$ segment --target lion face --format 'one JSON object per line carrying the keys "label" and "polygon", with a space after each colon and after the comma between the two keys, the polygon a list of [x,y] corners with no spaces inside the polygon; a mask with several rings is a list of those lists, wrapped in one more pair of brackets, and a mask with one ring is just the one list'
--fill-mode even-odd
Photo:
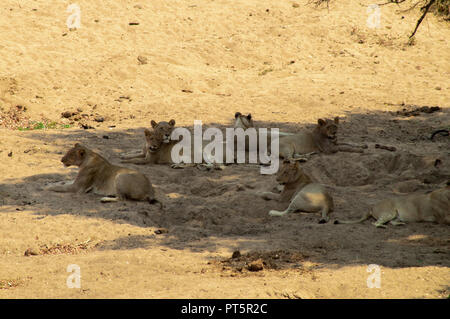
{"label": "lion face", "polygon": [[149,152],[153,153],[159,150],[161,146],[164,141],[164,135],[155,131],[150,131],[147,129],[145,130],[146,146]]}
{"label": "lion face", "polygon": [[294,183],[304,176],[304,174],[302,170],[298,161],[295,161],[285,160],[279,170],[276,178],[277,182],[283,185],[288,184]]}
{"label": "lion face", "polygon": [[74,165],[77,166],[81,166],[86,157],[86,151],[85,147],[84,147],[78,143],[76,143],[75,146],[68,151],[61,160],[62,163],[67,167]]}
{"label": "lion face", "polygon": [[237,128],[241,128],[245,130],[249,128],[254,127],[254,125],[251,114],[250,113],[247,115],[243,115],[239,112],[236,112],[235,115],[235,122],[234,127]]}
{"label": "lion face", "polygon": [[326,119],[319,119],[318,122],[318,128],[322,136],[326,137],[326,138],[334,140],[338,137],[336,135],[337,133],[339,120],[338,116],[337,118],[336,116],[334,120]]}
{"label": "lion face", "polygon": [[151,125],[156,134],[162,136],[164,144],[165,143],[169,143],[170,141],[170,137],[175,125],[175,121],[176,120],[172,119],[168,122],[162,121],[158,123],[157,123],[153,120],[151,121]]}

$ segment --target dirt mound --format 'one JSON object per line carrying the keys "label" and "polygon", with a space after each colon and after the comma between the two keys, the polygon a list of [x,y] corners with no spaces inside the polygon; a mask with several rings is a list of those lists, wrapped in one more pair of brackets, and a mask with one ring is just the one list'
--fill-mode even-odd
{"label": "dirt mound", "polygon": [[8,110],[4,110],[0,108],[0,127],[2,127],[10,129],[27,128],[32,126],[32,122],[27,114],[25,114],[27,108],[21,105],[17,105],[12,107]]}
{"label": "dirt mound", "polygon": [[293,268],[298,268],[302,262],[309,256],[303,253],[293,251],[281,250],[276,251],[257,251],[251,252],[241,255],[239,251],[235,251],[232,256],[233,257],[223,259],[215,262],[215,266],[222,266],[222,271],[232,271],[241,273],[250,272],[255,272],[263,270],[277,270]]}
{"label": "dirt mound", "polygon": [[437,106],[428,107],[430,106],[423,106],[409,105],[407,106],[401,110],[396,112],[395,114],[409,117],[407,116],[418,116],[422,113],[428,114],[436,112],[441,111],[441,107]]}
{"label": "dirt mound", "polygon": [[24,256],[47,255],[70,254],[77,254],[90,248],[89,241],[81,243],[72,243],[54,244],[50,245],[44,244],[39,247],[39,249],[29,248],[25,251]]}
{"label": "dirt mound", "polygon": [[391,152],[381,151],[374,153],[371,149],[369,154],[361,156],[356,154],[341,153],[330,156],[322,156],[315,158],[308,163],[304,164],[304,166],[316,180],[327,185],[340,186],[360,186],[372,184],[379,184],[384,185],[412,179],[417,179],[426,184],[440,184],[450,178],[450,155],[446,154],[426,155],[418,155],[413,153],[402,151]]}

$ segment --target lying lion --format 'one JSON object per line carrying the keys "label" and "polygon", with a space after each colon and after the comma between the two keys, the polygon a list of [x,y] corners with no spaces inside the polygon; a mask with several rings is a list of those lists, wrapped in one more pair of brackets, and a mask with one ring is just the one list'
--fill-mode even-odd
{"label": "lying lion", "polygon": [[[147,152],[144,158],[137,158],[126,160],[122,160],[121,163],[146,164],[171,164],[173,168],[182,168],[191,166],[195,166],[200,169],[209,169],[213,167],[219,169],[220,167],[213,165],[215,164],[194,163],[194,143],[191,144],[191,154],[190,163],[175,163],[172,157],[172,150],[176,144],[181,141],[171,140],[166,144],[162,135],[156,131],[151,131],[146,129],[145,132],[146,146]],[[226,154],[225,149],[226,145],[224,144],[222,164],[224,162]],[[180,152],[180,156],[182,156],[183,152]]]}
{"label": "lying lion", "polygon": [[[236,111],[235,116],[234,128],[241,128],[245,130],[249,128],[256,128],[254,124],[253,119],[251,113],[247,115],[243,115],[242,113]],[[294,133],[280,132],[279,133],[280,136],[285,136],[294,135]],[[270,134],[268,134],[268,137],[270,137]]]}
{"label": "lying lion", "polygon": [[285,187],[279,195],[271,192],[265,192],[261,194],[264,199],[269,199],[277,200],[281,202],[291,202],[285,211],[270,210],[269,215],[274,216],[280,216],[298,211],[309,212],[321,212],[321,218],[319,223],[326,223],[329,219],[328,214],[334,210],[333,198],[328,193],[323,185],[317,183],[313,183],[310,177],[304,173],[299,164],[299,160],[284,160],[275,180]]}
{"label": "lying lion", "polygon": [[[151,121],[151,125],[155,133],[162,138],[162,143],[169,143],[171,134],[175,126],[175,120],[172,119],[168,122],[162,121],[157,123],[153,120]],[[131,163],[138,162],[137,164],[141,163],[148,155],[149,150],[147,140],[148,133],[151,132],[147,129],[145,129],[146,143],[141,151],[137,152],[139,153],[134,152],[131,154],[127,153],[121,155],[121,159],[126,160],[130,160],[125,163]]]}
{"label": "lying lion", "polygon": [[281,136],[279,142],[279,158],[290,159],[302,154],[317,152],[321,152],[327,154],[335,153],[339,151],[363,153],[363,149],[367,149],[367,145],[358,146],[345,143],[337,143],[337,131],[339,122],[339,118],[337,117],[333,120],[326,119],[324,120],[319,118],[317,127],[312,131],[303,130],[296,134],[291,136]]}
{"label": "lying lion", "polygon": [[147,164],[172,164],[171,151],[173,147],[179,141],[170,141],[166,143],[164,137],[162,133],[155,131],[151,131],[145,128],[144,132],[145,138],[145,145],[144,147],[145,153],[140,156],[130,157],[120,157],[123,159],[120,163]]}
{"label": "lying lion", "polygon": [[354,221],[340,221],[336,220],[334,224],[351,224],[363,222],[371,217],[377,220],[372,224],[378,227],[386,228],[385,224],[389,222],[393,225],[403,225],[407,222],[436,222],[450,225],[450,186],[445,187],[426,194],[412,194],[404,196],[382,200],[374,206],[362,217],[358,220]]}
{"label": "lying lion", "polygon": [[128,199],[141,201],[146,199],[151,204],[158,202],[162,205],[159,201],[155,199],[155,192],[148,178],[143,174],[136,170],[113,165],[104,158],[81,144],[77,143],[64,156],[61,161],[66,167],[74,165],[79,167],[79,172],[74,182],[69,184],[49,186],[44,189],[46,190],[58,192],[69,192],[86,193],[92,191],[96,194],[106,196],[100,199],[103,202],[110,202]]}
{"label": "lying lion", "polygon": [[[245,131],[250,128],[255,128],[256,132],[256,146],[255,150],[259,150],[259,128],[256,128],[253,121],[252,116],[250,113],[248,115],[244,115],[239,112],[236,112],[235,115],[234,128],[240,128]],[[271,145],[271,131],[267,128],[267,149],[270,153]],[[290,136],[295,134],[289,133],[279,131],[277,136]],[[249,151],[249,138],[246,137],[245,142],[245,151]],[[237,149],[237,143],[235,140],[235,149]]]}

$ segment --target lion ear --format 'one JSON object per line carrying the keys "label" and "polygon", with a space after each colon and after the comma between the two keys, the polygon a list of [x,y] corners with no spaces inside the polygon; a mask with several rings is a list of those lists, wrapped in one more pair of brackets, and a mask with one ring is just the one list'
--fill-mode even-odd
{"label": "lion ear", "polygon": [[237,118],[242,115],[241,114],[240,112],[236,112],[235,114],[235,118]]}
{"label": "lion ear", "polygon": [[79,143],[75,143],[74,147],[79,147],[82,145]]}
{"label": "lion ear", "polygon": [[339,117],[335,117],[334,119],[334,123],[337,124],[339,124]]}
{"label": "lion ear", "polygon": [[151,125],[154,129],[157,125],[157,123],[153,120],[151,120]]}
{"label": "lion ear", "polygon": [[318,119],[318,124],[321,126],[325,125],[326,122],[322,119]]}
{"label": "lion ear", "polygon": [[144,132],[145,136],[148,136],[152,133],[147,129],[145,129]]}
{"label": "lion ear", "polygon": [[252,116],[250,112],[247,116],[247,119],[250,120],[251,120]]}
{"label": "lion ear", "polygon": [[169,125],[174,126],[175,125],[175,121],[176,120],[172,119],[169,121]]}
{"label": "lion ear", "polygon": [[78,153],[80,157],[83,157],[85,154],[85,150],[84,149],[80,149],[79,151],[78,149]]}

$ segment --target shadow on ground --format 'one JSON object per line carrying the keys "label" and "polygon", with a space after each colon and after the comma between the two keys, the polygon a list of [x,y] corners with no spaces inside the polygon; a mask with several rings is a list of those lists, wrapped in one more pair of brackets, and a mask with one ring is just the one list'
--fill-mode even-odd
{"label": "shadow on ground", "polygon": [[[319,216],[315,214],[294,214],[280,218],[268,217],[269,209],[282,209],[285,205],[263,200],[255,195],[255,191],[269,191],[276,185],[274,176],[261,176],[258,165],[229,165],[224,170],[202,171],[195,168],[173,169],[164,165],[145,166],[129,165],[137,168],[149,176],[156,189],[158,198],[164,202],[166,210],[160,211],[156,206],[143,202],[100,203],[98,196],[90,194],[62,194],[43,191],[42,186],[50,182],[73,179],[77,170],[68,170],[67,174],[38,174],[18,180],[5,180],[0,186],[4,206],[0,208],[0,212],[31,210],[37,215],[54,216],[68,213],[84,218],[103,219],[149,229],[149,235],[131,235],[97,243],[97,250],[117,250],[141,248],[150,248],[155,245],[196,252],[208,251],[213,252],[219,247],[226,247],[231,250],[292,251],[301,253],[309,260],[332,267],[356,264],[377,264],[390,267],[407,267],[431,265],[450,267],[449,252],[450,242],[448,226],[429,223],[412,224],[401,227],[388,226],[388,229],[377,229],[367,222],[355,225],[318,224]],[[366,143],[369,147],[364,154],[346,153],[318,156],[304,164],[305,168],[317,181],[326,184],[334,198],[336,208],[331,218],[349,219],[359,217],[372,204],[386,197],[401,193],[422,192],[434,190],[450,179],[450,137],[436,136],[432,142],[429,138],[434,130],[448,128],[450,112],[445,109],[439,112],[407,116],[384,112],[358,114],[353,113],[341,118],[339,137],[342,142]],[[114,163],[119,164],[119,153],[140,149],[143,143],[143,128],[124,130],[64,130],[34,131],[22,133],[22,137],[38,143],[57,144],[59,150],[49,155],[58,166],[61,155],[77,141],[97,151]],[[314,123],[304,126],[283,123],[255,121],[258,127],[277,127],[286,132],[294,132],[301,128],[313,128]],[[375,148],[376,143],[397,148],[395,152]],[[168,233],[156,235],[153,231],[157,228],[168,228]],[[203,126],[226,127],[214,123]]]}

